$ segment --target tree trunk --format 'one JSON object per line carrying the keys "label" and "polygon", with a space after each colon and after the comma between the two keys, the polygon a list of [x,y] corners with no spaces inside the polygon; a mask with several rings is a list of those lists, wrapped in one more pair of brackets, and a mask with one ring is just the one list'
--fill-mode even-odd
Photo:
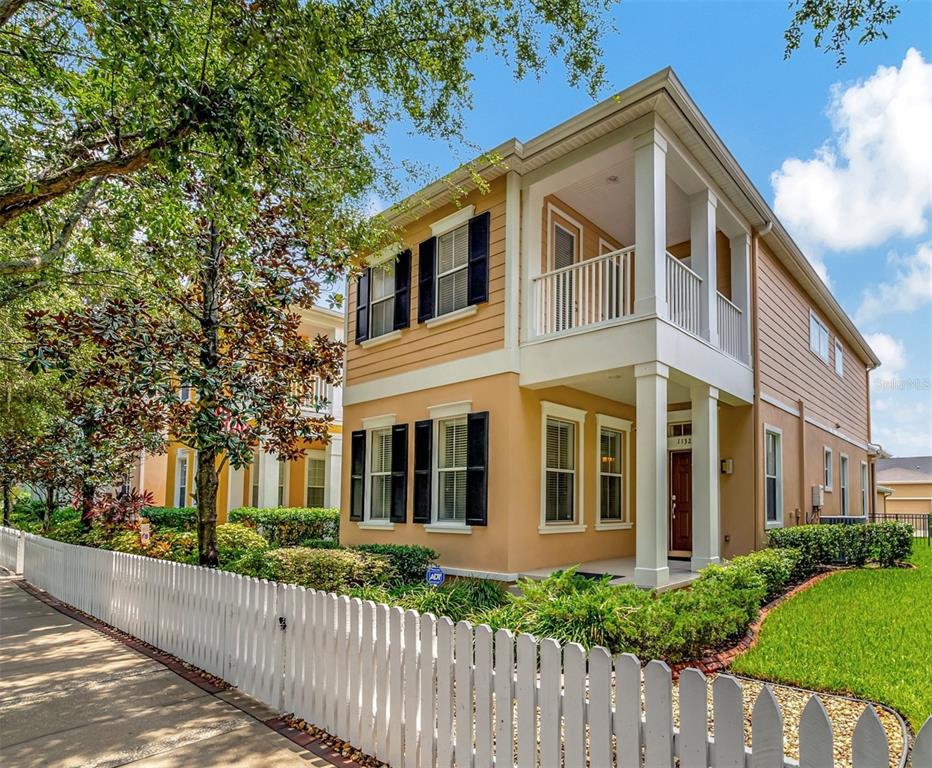
{"label": "tree trunk", "polygon": [[219,482],[216,466],[216,452],[212,448],[199,451],[197,470],[195,480],[198,521],[198,560],[200,565],[215,567],[219,565],[216,530],[217,526],[217,493]]}
{"label": "tree trunk", "polygon": [[94,511],[94,502],[96,494],[96,486],[83,481],[81,492],[81,521],[82,525],[85,530],[90,530],[93,521]]}
{"label": "tree trunk", "polygon": [[2,525],[9,527],[11,523],[11,515],[12,497],[10,484],[8,482],[4,482],[2,486],[2,502],[3,506],[2,519]]}
{"label": "tree trunk", "polygon": [[51,484],[47,486],[46,507],[43,522],[43,530],[47,531],[51,528],[52,516],[55,510],[55,486]]}

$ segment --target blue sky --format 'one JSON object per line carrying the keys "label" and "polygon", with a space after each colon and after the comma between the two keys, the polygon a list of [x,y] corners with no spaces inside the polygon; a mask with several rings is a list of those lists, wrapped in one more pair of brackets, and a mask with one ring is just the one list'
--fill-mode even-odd
{"label": "blue sky", "polygon": [[[783,0],[760,2],[641,2],[626,0],[611,12],[617,31],[604,42],[608,82],[601,99],[670,64],[718,133],[817,267],[886,364],[873,378],[874,438],[896,455],[932,454],[932,82],[932,1],[902,2],[902,13],[889,30],[889,39],[849,48],[847,63],[838,69],[833,56],[814,49],[809,38],[789,62],[783,59],[783,31],[791,16]],[[474,61],[474,104],[465,116],[465,137],[473,144],[488,149],[513,136],[525,141],[593,104],[584,90],[568,87],[560,62],[554,60],[543,78],[515,82],[504,62],[478,56]],[[412,134],[399,124],[388,135],[393,160],[418,159],[438,175],[474,154],[468,147],[452,156],[450,146]]]}

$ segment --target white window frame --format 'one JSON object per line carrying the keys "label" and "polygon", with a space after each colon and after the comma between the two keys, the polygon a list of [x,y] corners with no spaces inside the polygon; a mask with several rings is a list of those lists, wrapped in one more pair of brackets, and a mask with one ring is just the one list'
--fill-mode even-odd
{"label": "white window frame", "polygon": [[823,487],[824,491],[829,492],[833,491],[833,480],[834,476],[833,461],[833,449],[828,446],[823,446]]}
{"label": "white window frame", "polygon": [[440,426],[441,422],[454,418],[467,417],[472,411],[472,401],[458,401],[429,407],[428,414],[432,422],[431,491],[431,522],[423,526],[427,532],[438,533],[472,533],[472,527],[464,521],[439,520],[439,459],[440,453],[439,448]]}
{"label": "white window frame", "polygon": [[850,516],[850,479],[849,474],[850,464],[848,455],[844,453],[840,453],[840,462],[839,466],[840,480],[840,492],[839,511],[842,516]]}
{"label": "white window frame", "polygon": [[[434,286],[434,296],[435,312],[434,319],[445,317],[466,311],[469,306],[468,288],[469,242],[468,219],[464,222],[449,228],[436,236],[436,242],[434,258],[435,267]],[[456,307],[443,313],[439,312],[440,284],[441,278],[449,276],[461,271],[466,273],[467,279],[467,289],[466,304],[461,307]],[[455,238],[455,233],[464,227],[466,231],[466,261],[462,266],[451,269],[441,273],[439,264],[440,252],[440,239],[449,235]]]}
{"label": "white window frame", "polygon": [[[810,309],[809,340],[810,346],[810,350],[825,363],[829,364],[830,360],[831,338],[828,327],[816,314],[813,310]],[[813,335],[814,328],[814,324],[824,333],[825,347],[824,354],[821,347],[822,336],[821,334],[817,337]]]}
{"label": "white window frame", "polygon": [[868,463],[864,461],[860,461],[860,468],[861,496],[861,514],[866,518],[869,514],[869,476]]}
{"label": "white window frame", "polygon": [[372,438],[374,433],[388,428],[390,430],[395,423],[395,414],[387,414],[378,416],[364,418],[361,423],[366,433],[366,452],[364,486],[363,520],[357,523],[358,527],[366,529],[381,529],[394,530],[394,525],[390,518],[390,509],[388,518],[372,519],[371,488],[372,482],[371,464],[373,455],[372,446]]}
{"label": "white window frame", "polygon": [[257,448],[253,453],[253,460],[250,466],[250,505],[254,508],[258,508],[261,490],[260,483],[259,468],[260,454]]}
{"label": "white window frame", "polygon": [[277,506],[281,508],[288,507],[290,484],[290,461],[278,459],[278,471],[276,491],[276,496]]}
{"label": "white window frame", "polygon": [[[541,400],[540,508],[539,533],[545,534],[585,532],[587,528],[585,521],[584,488],[585,467],[584,456],[585,435],[584,428],[587,411],[569,406]],[[576,426],[576,450],[574,476],[575,497],[574,502],[574,522],[547,522],[546,517],[546,477],[547,471],[546,448],[546,438],[547,422],[549,418],[573,422]]]}
{"label": "white window frame", "polygon": [[327,503],[328,483],[330,468],[329,458],[327,452],[319,450],[310,450],[305,453],[304,501],[307,506],[311,506],[308,500],[308,492],[310,488],[310,473],[311,461],[324,461],[324,469],[323,500],[320,507],[326,507]]}
{"label": "white window frame", "polygon": [[836,337],[833,344],[834,352],[834,369],[836,374],[840,377],[844,377],[844,348],[840,340]]}
{"label": "white window frame", "polygon": [[[764,520],[766,529],[783,528],[783,453],[782,448],[783,432],[780,428],[764,423],[764,448],[763,452],[764,472]],[[776,436],[778,450],[775,457],[776,461],[776,503],[776,517],[773,521],[767,519],[767,495],[766,488],[767,472],[766,461],[767,439],[769,434]]]}
{"label": "white window frame", "polygon": [[552,270],[559,269],[556,265],[556,237],[558,229],[572,238],[573,244],[573,260],[569,267],[579,263],[579,239],[577,233],[572,231],[558,222],[553,222],[551,233],[552,244],[551,251],[551,262]]}
{"label": "white window frame", "polygon": [[[378,264],[372,265],[370,275],[370,281],[369,290],[370,294],[369,309],[369,340],[382,338],[396,330],[393,326],[393,319],[395,291],[394,289],[395,269],[395,265],[394,261],[384,260]],[[372,320],[374,316],[373,307],[378,304],[384,304],[389,302],[392,306],[392,319],[387,328],[380,333],[374,333],[374,328]],[[375,284],[374,276],[377,271],[388,274],[392,284],[392,291],[386,296],[380,299],[374,299],[375,291],[374,292]]]}
{"label": "white window frame", "polygon": [[547,261],[548,271],[555,271],[555,249],[554,226],[561,226],[562,230],[568,229],[554,220],[555,215],[559,217],[577,229],[577,233],[572,233],[576,241],[575,263],[580,263],[583,246],[584,226],[570,215],[550,201],[547,206],[547,235],[548,244]]}
{"label": "white window frame", "polygon": [[[596,414],[596,446],[595,455],[597,480],[596,485],[596,520],[595,529],[599,531],[630,529],[633,525],[630,519],[630,498],[629,489],[630,485],[631,421],[603,414]],[[603,429],[622,433],[622,516],[620,520],[604,520],[600,517],[602,512],[601,503],[601,437]]]}
{"label": "white window frame", "polygon": [[[180,449],[176,452],[175,465],[175,482],[174,495],[176,507],[183,507],[187,506],[187,499],[190,494],[190,490],[188,486],[188,480],[190,457],[189,451],[185,449]],[[183,462],[184,467],[184,471],[179,471]]]}

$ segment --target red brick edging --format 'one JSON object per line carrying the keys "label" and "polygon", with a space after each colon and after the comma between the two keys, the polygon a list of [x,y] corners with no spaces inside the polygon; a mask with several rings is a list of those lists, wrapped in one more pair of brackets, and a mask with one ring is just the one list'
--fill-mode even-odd
{"label": "red brick edging", "polygon": [[757,642],[763,622],[774,609],[787,600],[810,588],[843,568],[832,568],[815,575],[797,585],[761,608],[755,621],[750,625],[742,638],[733,646],[722,651],[716,652],[697,660],[681,662],[671,666],[675,678],[684,668],[697,668],[706,674],[716,673],[728,668],[736,657],[753,647]]}
{"label": "red brick edging", "polygon": [[[213,696],[233,688],[229,684],[150,645],[64,603],[22,579],[17,579],[13,582],[30,595],[62,614],[83,624],[118,642],[124,646],[160,663],[171,671]],[[316,756],[339,768],[362,768],[360,764],[348,758],[328,745],[320,738],[304,731],[292,727],[281,717],[275,717],[265,720],[256,720]],[[247,710],[233,702],[222,699],[225,703],[253,717]]]}

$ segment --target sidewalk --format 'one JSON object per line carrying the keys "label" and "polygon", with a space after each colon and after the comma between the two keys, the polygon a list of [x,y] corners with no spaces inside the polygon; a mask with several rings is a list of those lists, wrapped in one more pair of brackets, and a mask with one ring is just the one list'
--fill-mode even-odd
{"label": "sidewalk", "polygon": [[181,768],[185,766],[236,766],[240,768],[325,768],[356,765],[330,756],[316,742],[305,749],[261,722],[275,714],[233,691],[210,693],[146,656],[60,612],[24,591],[11,577],[0,577],[0,765],[10,768],[56,765],[60,768],[131,766],[139,768]]}

